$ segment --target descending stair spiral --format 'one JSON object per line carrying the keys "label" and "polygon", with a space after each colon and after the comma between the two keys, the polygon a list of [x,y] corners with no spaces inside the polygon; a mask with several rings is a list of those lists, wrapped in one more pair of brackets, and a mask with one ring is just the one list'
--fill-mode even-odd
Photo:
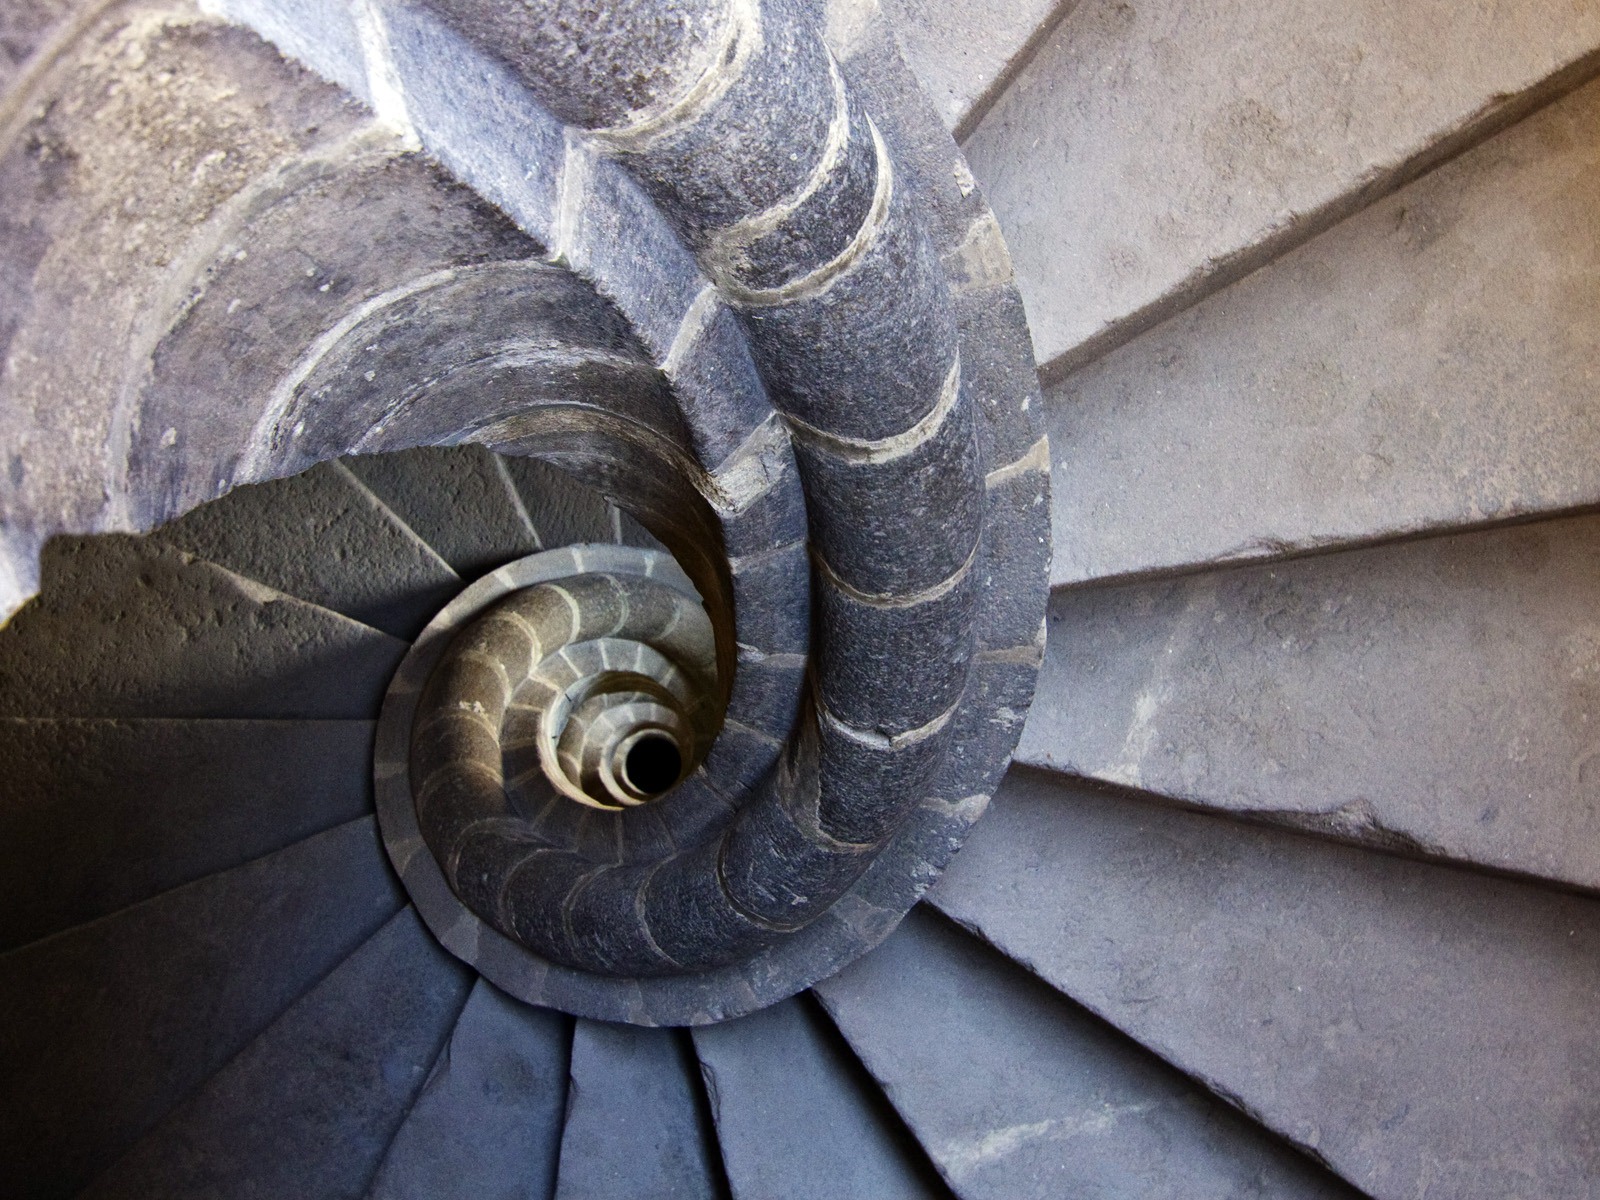
{"label": "descending stair spiral", "polygon": [[[164,273],[138,331],[148,349],[121,376],[109,495],[58,495],[30,475],[7,503],[11,573],[26,582],[40,539],[55,531],[157,524],[238,483],[291,475],[332,457],[468,442],[553,463],[592,484],[659,538],[685,574],[678,588],[574,558],[566,575],[487,584],[497,602],[462,631],[452,609],[426,632],[392,687],[377,751],[379,810],[391,856],[434,934],[512,995],[592,1016],[659,1024],[716,1020],[773,1002],[832,972],[886,936],[955,850],[1006,766],[1040,663],[1048,542],[1047,464],[1028,345],[997,226],[882,32],[788,0],[610,4],[601,24],[579,3],[540,12],[488,1],[356,7],[319,18],[296,6],[226,0],[216,6],[367,102],[383,117],[286,153],[215,206]],[[419,144],[518,224],[479,208],[451,261],[404,263],[411,217],[389,229],[339,196],[376,176],[428,172],[406,146]],[[238,41],[236,30],[157,11],[46,82],[71,95],[95,69],[202,40]],[[343,224],[305,275],[321,296],[373,273],[369,238],[397,265],[324,317],[284,295],[281,280],[307,220]],[[666,787],[629,786],[625,759],[634,747],[668,757]],[[224,407],[197,403],[221,343],[237,355]]]}

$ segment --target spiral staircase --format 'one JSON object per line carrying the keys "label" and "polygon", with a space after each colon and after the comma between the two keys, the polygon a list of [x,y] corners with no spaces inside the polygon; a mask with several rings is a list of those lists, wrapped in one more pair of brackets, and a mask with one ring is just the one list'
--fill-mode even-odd
{"label": "spiral staircase", "polygon": [[0,934],[0,1196],[195,1197],[1586,1197],[1600,1195],[1600,515],[1600,190],[1600,4],[1236,4],[755,0],[520,4],[490,0],[6,0],[0,12]]}

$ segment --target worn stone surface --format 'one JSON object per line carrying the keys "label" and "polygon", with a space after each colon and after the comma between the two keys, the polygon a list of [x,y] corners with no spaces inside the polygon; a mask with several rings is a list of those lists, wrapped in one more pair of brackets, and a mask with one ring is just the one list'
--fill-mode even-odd
{"label": "worn stone surface", "polygon": [[[158,531],[154,538],[297,599],[327,608],[396,637],[410,640],[462,585],[459,577],[432,547],[393,514],[349,471],[327,462],[292,478],[245,486],[188,513]],[[463,512],[463,525],[472,519]]]}
{"label": "worn stone surface", "polygon": [[886,5],[908,62],[944,120],[958,139],[965,138],[1059,21],[1074,7],[1076,0],[887,0]]}
{"label": "worn stone surface", "polygon": [[43,1198],[73,1195],[395,913],[404,900],[379,847],[372,819],[365,817],[240,867],[206,878],[0,959],[0,1117],[0,1163],[15,1194]]}
{"label": "worn stone surface", "polygon": [[694,1029],[693,1035],[734,1200],[836,1200],[847,1196],[875,1200],[927,1200],[948,1195],[926,1158],[812,999],[795,997],[736,1021]]}
{"label": "worn stone surface", "polygon": [[365,1194],[384,1151],[424,1083],[470,988],[469,972],[437,946],[410,908],[405,908],[294,1005],[83,1193],[95,1198],[308,1196],[355,1197]]}
{"label": "worn stone surface", "polygon": [[650,1196],[668,1200],[719,1196],[725,1193],[713,1131],[688,1034],[678,1030],[655,1030],[578,1020],[571,1050],[571,1077],[556,1200],[608,1200],[620,1196]]}
{"label": "worn stone surface", "polygon": [[1019,761],[1220,808],[1258,813],[1370,842],[1542,876],[1591,888],[1600,887],[1600,632],[1595,620],[1596,580],[1600,578],[1600,517],[1578,517],[1204,574],[1166,582],[1056,594],[1040,693],[1017,753]]}
{"label": "worn stone surface", "polygon": [[613,509],[603,496],[568,473],[537,459],[507,456],[503,461],[534,526],[541,548],[552,549],[575,543],[608,543],[616,541],[617,528]]}
{"label": "worn stone surface", "polygon": [[1600,66],[1600,4],[1576,0],[1553,7],[1541,0],[1470,9],[1448,0],[1394,6],[1379,0],[1232,2],[1198,8],[1172,0],[1086,0],[1067,17],[967,141],[966,150],[1012,248],[1040,362],[1049,370],[1080,362],[1348,213],[1424,166],[1528,110],[1553,87],[1577,81]]}
{"label": "worn stone surface", "polygon": [[425,447],[388,455],[355,457],[343,462],[378,498],[451,566],[467,583],[504,563],[531,554],[541,548],[522,501],[498,458],[479,446],[445,448]]}
{"label": "worn stone surface", "polygon": [[76,9],[80,10],[84,6],[71,0],[12,0],[0,14],[0,94],[12,85],[38,52],[44,49],[66,24]]}
{"label": "worn stone surface", "polygon": [[399,639],[167,548],[120,534],[52,541],[46,554],[43,594],[0,632],[7,668],[0,680],[0,714],[9,716],[244,717],[290,719],[369,719],[376,714],[383,690],[406,648]]}
{"label": "worn stone surface", "polygon": [[1046,407],[1056,466],[1054,583],[1150,573],[1519,517],[1600,502],[1595,465],[1600,429],[1592,394],[1600,362],[1600,204],[1592,184],[1600,165],[1600,85],[1591,83],[1051,388]]}
{"label": "worn stone surface", "polygon": [[476,984],[425,1084],[387,1151],[368,1196],[378,1200],[545,1200],[553,1195],[566,1103],[571,1021],[558,1013],[520,1004],[480,979]]}
{"label": "worn stone surface", "polygon": [[881,947],[816,989],[829,1011],[954,1189],[965,1200],[1031,1200],[1090,1194],[1108,1200],[1264,1196],[1350,1198],[1350,1192],[1308,1161],[1253,1127],[1222,1103],[997,954],[920,908]]}
{"label": "worn stone surface", "polygon": [[0,838],[5,864],[0,873],[0,952],[104,915],[179,885],[271,852],[371,811],[370,755],[373,727],[367,722],[307,722],[30,719],[0,719]]}
{"label": "worn stone surface", "polygon": [[937,893],[938,905],[1150,1048],[1246,1108],[1254,1117],[1319,1154],[1366,1193],[1383,1198],[1589,1197],[1600,1152],[1596,991],[1600,986],[1600,902],[1526,884],[1105,796],[1023,774],[1008,781]]}

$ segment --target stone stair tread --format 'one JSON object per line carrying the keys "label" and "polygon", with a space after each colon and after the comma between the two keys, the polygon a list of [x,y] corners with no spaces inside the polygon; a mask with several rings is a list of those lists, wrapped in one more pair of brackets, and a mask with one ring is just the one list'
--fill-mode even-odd
{"label": "stone stair tread", "polygon": [[461,580],[442,558],[341,463],[322,463],[299,475],[262,484],[243,486],[155,531],[154,538],[279,591],[336,612],[400,638],[413,638],[461,587]]}
{"label": "stone stair tread", "polygon": [[726,1192],[709,1115],[688,1034],[682,1030],[619,1025],[579,1019],[574,1029],[566,1121],[562,1139],[555,1200],[611,1200],[620,1196],[658,1197],[664,1200],[722,1197]]}
{"label": "stone stair tread", "polygon": [[824,1006],[963,1200],[1028,1200],[1092,1194],[1105,1200],[1194,1200],[1251,1195],[1282,1197],[1351,1197],[1351,1191],[1308,1159],[1256,1128],[1224,1104],[997,953],[919,907],[882,946],[816,988]]}
{"label": "stone stair tread", "polygon": [[1015,761],[1163,795],[1194,805],[1254,813],[1350,839],[1600,889],[1600,640],[1594,621],[1600,565],[1600,516],[1583,516],[1465,533],[1147,583],[1058,592],[1051,603],[1046,663]]}
{"label": "stone stair tread", "polygon": [[1600,505],[1600,412],[1592,402],[1600,357],[1600,240],[1590,235],[1597,212],[1593,181],[1600,168],[1600,82],[1590,83],[1048,389],[1047,414],[1056,465],[1053,490],[1054,584],[1167,573],[1214,562],[1262,558]]}
{"label": "stone stair tread", "polygon": [[359,456],[341,462],[449,564],[462,579],[470,581],[511,560],[536,552],[540,546],[521,500],[497,456],[482,446],[426,447],[391,454]]}
{"label": "stone stair tread", "polygon": [[165,891],[278,850],[370,812],[372,723],[363,721],[298,722],[0,718],[0,953],[108,914]]}
{"label": "stone stair tread", "polygon": [[1454,0],[1425,0],[1403,5],[1365,0],[1320,5],[1309,0],[1189,5],[1177,0],[1084,0],[1058,27],[969,137],[964,147],[1011,246],[1040,364],[1052,373],[1083,362],[1243,273],[1579,82],[1600,67],[1600,7],[1584,2],[1555,11],[1541,0],[1516,0],[1466,14]]}
{"label": "stone stair tread", "polygon": [[367,816],[245,865],[202,879],[86,925],[0,956],[0,1160],[5,1163],[8,1189],[37,1200],[74,1195],[385,922],[405,903],[377,838],[374,819]]}
{"label": "stone stair tread", "polygon": [[470,989],[469,972],[439,947],[409,905],[400,911],[337,968],[299,1000],[84,1193],[87,1198],[273,1197],[351,1197],[363,1195],[385,1150],[425,1081]]}
{"label": "stone stair tread", "polygon": [[618,538],[616,510],[601,494],[560,469],[537,459],[505,455],[502,460],[521,497],[543,548],[552,549],[574,543],[616,543]]}
{"label": "stone stair tread", "polygon": [[484,1200],[492,1198],[548,1197],[553,1194],[566,1100],[571,1023],[565,1015],[516,1002],[479,978],[437,1062],[389,1148],[368,1195],[374,1200]]}
{"label": "stone stair tread", "polygon": [[1448,1196],[1467,1200],[1536,1195],[1554,1200],[1591,1196],[1600,1112],[1600,1065],[1592,1049],[1600,1037],[1600,901],[1516,881],[1093,792],[1038,775],[1013,771],[932,899],[941,909],[1146,1046],[1240,1104],[1265,1125],[1310,1148],[1372,1197]]}
{"label": "stone stair tread", "polygon": [[0,715],[30,717],[227,717],[273,719],[371,719],[406,646],[402,640],[177,551],[122,535],[53,539],[44,552],[44,590],[0,631],[9,670],[0,679]]}
{"label": "stone stair tread", "polygon": [[1076,0],[889,0],[886,5],[907,61],[947,126],[961,139],[966,136],[1050,29],[1073,7]]}
{"label": "stone stair tread", "polygon": [[734,1200],[899,1200],[925,1200],[949,1195],[924,1155],[812,999],[797,996],[735,1021],[696,1028],[692,1031]]}

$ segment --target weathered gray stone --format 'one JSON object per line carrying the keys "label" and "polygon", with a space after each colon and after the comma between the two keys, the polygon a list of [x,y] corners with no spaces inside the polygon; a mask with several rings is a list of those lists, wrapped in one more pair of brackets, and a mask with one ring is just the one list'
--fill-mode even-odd
{"label": "weathered gray stone", "polygon": [[437,946],[409,906],[399,913],[213,1077],[83,1194],[96,1200],[288,1196],[355,1197],[365,1195],[384,1152],[428,1076],[470,987],[469,972]]}
{"label": "weathered gray stone", "polygon": [[541,548],[520,497],[499,458],[481,447],[471,445],[447,448],[425,447],[393,454],[353,457],[342,463],[358,478],[467,582],[509,561],[533,553]]}
{"label": "weathered gray stone", "polygon": [[1600,68],[1600,8],[1586,2],[1554,12],[1540,0],[1526,0],[1471,12],[1448,0],[1394,6],[1380,0],[1232,2],[1198,8],[1173,0],[1085,0],[1063,21],[965,144],[974,173],[987,191],[1015,258],[1040,363],[1050,372],[1081,362],[1256,266]]}
{"label": "weathered gray stone", "polygon": [[74,11],[83,7],[72,0],[11,0],[0,14],[0,94],[13,84],[37,53],[45,49],[67,24]]}
{"label": "weathered gray stone", "polygon": [[57,539],[50,544],[44,566],[44,592],[0,632],[8,669],[0,679],[0,714],[11,716],[242,717],[278,719],[369,719],[376,714],[383,690],[406,648],[399,639],[167,548],[120,534],[86,539]]}
{"label": "weathered gray stone", "polygon": [[965,139],[1060,20],[1075,8],[1075,0],[886,0],[905,58],[957,140]]}
{"label": "weathered gray stone", "polygon": [[246,865],[204,879],[0,958],[0,1149],[9,1189],[38,1199],[73,1195],[394,914],[404,901],[380,848],[371,818],[344,825]]}
{"label": "weathered gray stone", "polygon": [[734,1200],[838,1200],[842,1197],[870,1197],[874,1200],[929,1200],[946,1194],[927,1159],[812,999],[795,997],[736,1021],[694,1029],[693,1035]]}
{"label": "weathered gray stone", "polygon": [[508,456],[503,461],[533,524],[542,549],[553,549],[576,543],[608,543],[616,541],[614,510],[600,494],[568,473],[538,459]]}
{"label": "weathered gray stone", "polygon": [[1144,1044],[1320,1157],[1370,1195],[1385,1198],[1590,1197],[1600,1149],[1600,1009],[1600,902],[1530,885],[1075,789],[1021,774],[1008,781],[937,890],[935,903]]}
{"label": "weathered gray stone", "polygon": [[1600,711],[1600,639],[1595,620],[1595,580],[1600,577],[1600,517],[1582,517],[1404,543],[1262,566],[1224,570],[1167,582],[1056,594],[1039,694],[1017,754],[1019,761],[1218,808],[1251,812],[1369,842],[1556,879],[1590,888],[1600,887],[1600,771],[1594,715]]}
{"label": "weathered gray stone", "polygon": [[816,988],[825,1006],[962,1200],[1042,1200],[1090,1194],[1112,1200],[1229,1198],[1248,1196],[1347,1198],[1349,1191],[1186,1079],[992,951],[920,908],[877,950]]}
{"label": "weathered gray stone", "polygon": [[0,841],[6,863],[0,873],[0,951],[8,950],[292,844],[372,810],[369,764],[373,726],[365,721],[332,722],[49,720],[0,718]]}
{"label": "weathered gray stone", "polygon": [[566,1103],[571,1020],[558,1013],[519,1004],[479,978],[424,1087],[389,1148],[368,1195],[374,1200],[546,1200],[553,1195]]}
{"label": "weathered gray stone", "polygon": [[291,478],[242,487],[185,515],[156,532],[154,538],[289,596],[335,611],[391,635],[410,640],[461,587],[461,579],[439,555],[339,463],[324,463]]}
{"label": "weathered gray stone", "polygon": [[1600,166],[1600,85],[1591,83],[1051,388],[1046,412],[1057,465],[1054,583],[1143,574],[1515,518],[1600,502],[1600,421],[1592,399],[1600,351],[1600,239],[1590,235],[1600,214],[1592,182]]}
{"label": "weathered gray stone", "polygon": [[715,1197],[723,1190],[714,1135],[688,1034],[678,1030],[654,1030],[579,1020],[574,1033],[571,1056],[571,1081],[556,1193],[557,1200],[611,1200],[622,1195],[664,1199]]}

